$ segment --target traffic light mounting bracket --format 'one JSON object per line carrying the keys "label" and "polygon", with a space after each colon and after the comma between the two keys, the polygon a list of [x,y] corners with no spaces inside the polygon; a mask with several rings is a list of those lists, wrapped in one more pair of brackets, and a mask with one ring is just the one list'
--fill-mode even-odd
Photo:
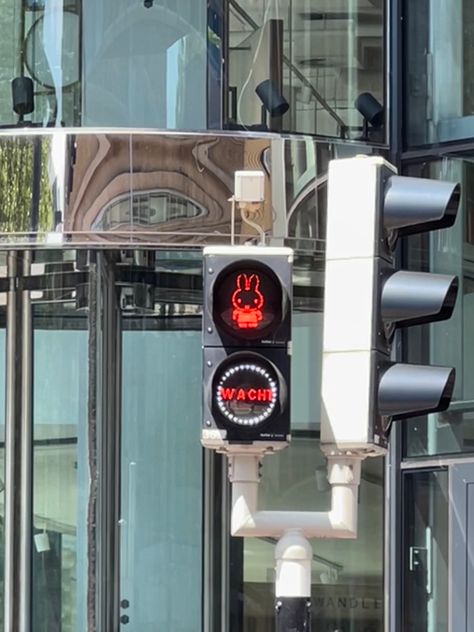
{"label": "traffic light mounting bracket", "polygon": [[258,509],[258,491],[262,455],[235,454],[228,455],[229,475],[232,490],[231,535],[239,537],[279,537],[274,554],[276,571],[275,596],[276,632],[311,632],[311,574],[313,550],[308,538],[329,538],[352,539],[357,537],[358,508],[358,493],[363,456],[337,456],[328,458],[328,479],[331,486],[331,509],[327,511],[267,511]]}

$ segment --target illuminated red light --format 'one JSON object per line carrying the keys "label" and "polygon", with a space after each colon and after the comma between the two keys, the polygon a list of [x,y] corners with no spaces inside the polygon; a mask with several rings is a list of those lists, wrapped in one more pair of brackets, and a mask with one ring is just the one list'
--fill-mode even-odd
{"label": "illuminated red light", "polygon": [[231,400],[249,402],[271,402],[273,398],[272,388],[236,388],[219,386],[219,394],[223,401],[233,401]]}
{"label": "illuminated red light", "polygon": [[260,290],[260,279],[259,275],[254,273],[249,275],[242,273],[237,276],[236,283],[236,287],[232,295],[231,300],[233,309],[232,314],[232,319],[237,328],[242,329],[254,329],[258,327],[259,322],[263,319],[262,308],[265,302],[264,297]]}
{"label": "illuminated red light", "polygon": [[218,368],[215,378],[215,404],[219,412],[227,422],[244,426],[256,426],[263,423],[273,415],[277,407],[279,395],[278,382],[271,366],[267,361],[252,354],[236,353],[234,361],[226,362],[223,366],[221,372]]}

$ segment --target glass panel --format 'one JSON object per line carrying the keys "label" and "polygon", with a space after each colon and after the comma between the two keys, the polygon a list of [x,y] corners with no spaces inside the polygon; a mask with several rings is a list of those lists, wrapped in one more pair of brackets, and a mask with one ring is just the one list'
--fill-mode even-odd
{"label": "glass panel", "polygon": [[453,400],[448,411],[410,420],[403,423],[405,437],[404,452],[407,457],[474,451],[474,368],[471,350],[474,340],[474,245],[472,229],[474,214],[474,198],[472,194],[474,179],[474,164],[469,158],[462,160],[453,159],[433,162],[411,167],[409,171],[410,175],[457,181],[461,182],[463,197],[458,217],[454,227],[426,235],[413,237],[407,240],[405,267],[457,275],[459,279],[459,292],[453,316],[447,321],[424,326],[409,328],[406,333],[407,360],[411,362],[456,367],[456,381]]}
{"label": "glass panel", "polygon": [[381,111],[384,98],[383,0],[357,1],[328,3],[321,0],[303,0],[283,4],[276,0],[230,0],[229,37],[229,125],[239,128],[282,130],[331,136],[368,137],[375,141],[382,141],[384,137],[381,127],[383,116],[373,118],[369,129],[362,129],[362,118],[354,104],[359,94],[368,92],[377,100]]}
{"label": "glass panel", "polygon": [[404,477],[405,529],[404,535],[403,578],[403,632],[443,632],[448,629],[448,570],[449,566],[448,545],[448,470],[407,473]]}
{"label": "glass panel", "polygon": [[21,47],[20,43],[21,39],[21,4],[14,0],[2,0],[0,7],[2,17],[0,24],[0,125],[14,125],[18,119],[12,108],[11,80],[21,74]]}
{"label": "glass panel", "polygon": [[[313,625],[320,631],[349,630],[353,632],[382,632],[384,619],[383,604],[383,510],[384,504],[383,459],[369,459],[363,462],[359,504],[359,533],[357,541],[313,539],[312,593]],[[330,490],[326,475],[326,463],[319,449],[316,436],[304,437],[296,433],[289,448],[274,456],[265,458],[258,505],[263,509],[277,510],[328,510],[330,506]],[[274,540],[266,538],[246,538],[243,542],[243,578],[236,596],[242,605],[242,623],[237,622],[231,629],[249,632],[273,630],[274,606]]]}
{"label": "glass panel", "polygon": [[206,3],[201,0],[148,0],[131,3],[127,0],[85,0],[83,7],[83,125],[125,126],[188,129],[206,129]]}
{"label": "glass panel", "polygon": [[291,398],[291,422],[293,430],[314,430],[319,417],[320,403],[321,363],[318,359],[322,358],[322,339],[323,313],[294,313],[293,318],[293,331],[292,335],[293,357],[298,359],[292,365]]}
{"label": "glass panel", "polygon": [[[123,317],[121,472],[121,601],[126,600],[127,607],[121,611],[133,627],[144,632],[154,632],[158,629],[175,629],[192,632],[200,630],[202,614],[202,485],[202,449],[200,445],[201,377],[201,341],[200,318],[192,316],[200,309],[182,290],[160,287],[147,296],[142,283],[121,290],[120,304],[124,310]],[[160,253],[156,258],[159,268],[165,266],[172,277],[186,263],[179,253]],[[191,255],[187,265],[194,266]],[[183,595],[187,604],[183,609]]]}
{"label": "glass panel", "polygon": [[[17,2],[13,0],[4,0],[1,5],[2,19],[0,26],[0,123],[12,126],[18,119],[13,110],[15,105],[19,120],[30,120],[40,126],[53,125],[126,126],[180,129],[203,129],[207,127],[206,113],[207,53],[206,2],[190,0],[141,0],[131,4],[128,0],[104,0],[98,3],[93,0],[48,0]],[[11,81],[19,77],[16,96],[12,98]],[[34,95],[28,93],[30,81]]]}
{"label": "glass panel", "polygon": [[[0,31],[0,125],[9,126],[25,123],[41,126],[97,126],[197,130],[230,128],[280,130],[383,142],[384,66],[384,0],[355,0],[328,3],[324,0],[293,0],[287,4],[276,0],[138,0],[132,3],[127,0],[23,0],[2,0]],[[364,101],[355,107],[355,99],[365,93]],[[361,111],[369,122],[364,126]]]}
{"label": "glass panel", "polygon": [[70,253],[38,253],[33,263],[31,281],[36,288],[31,294],[33,305],[33,378],[34,388],[33,417],[34,448],[33,461],[33,564],[32,595],[34,632],[76,632],[87,629],[87,527],[89,480],[87,435],[88,351],[87,315],[76,310],[75,287],[69,283],[66,275],[74,270],[74,262]]}
{"label": "glass panel", "polygon": [[474,133],[474,93],[471,79],[474,60],[474,8],[470,0],[453,0],[450,4],[433,0],[419,0],[405,3],[405,39],[406,43],[405,58],[405,88],[407,112],[406,144],[410,146],[473,137]]}

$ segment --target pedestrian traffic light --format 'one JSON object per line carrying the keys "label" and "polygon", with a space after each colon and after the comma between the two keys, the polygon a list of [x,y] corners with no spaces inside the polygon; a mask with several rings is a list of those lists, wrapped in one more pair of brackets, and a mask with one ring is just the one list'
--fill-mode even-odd
{"label": "pedestrian traffic light", "polygon": [[455,220],[460,198],[460,185],[455,183],[397,176],[394,167],[379,157],[360,157],[332,161],[329,166],[324,315],[321,424],[321,445],[326,452],[348,450],[371,454],[384,453],[391,421],[444,410],[448,407],[453,393],[455,373],[453,368],[404,364],[392,361],[392,347],[395,328],[447,319],[453,313],[459,281],[454,276],[396,270],[394,255],[395,244],[399,236],[430,231],[451,226]]}
{"label": "pedestrian traffic light", "polygon": [[288,443],[290,431],[290,374],[293,252],[290,248],[257,246],[204,247],[203,288],[203,409],[202,442],[204,446],[224,452],[248,450],[262,452],[284,448]]}

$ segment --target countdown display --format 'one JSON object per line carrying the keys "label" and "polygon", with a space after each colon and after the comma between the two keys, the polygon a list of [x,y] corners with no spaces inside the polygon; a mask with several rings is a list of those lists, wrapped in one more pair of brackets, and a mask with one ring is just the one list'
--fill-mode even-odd
{"label": "countdown display", "polygon": [[214,380],[213,395],[216,412],[224,417],[226,421],[241,426],[254,427],[264,423],[279,409],[279,380],[271,364],[260,358],[249,358],[239,357],[235,361],[227,362],[217,373]]}
{"label": "countdown display", "polygon": [[235,337],[250,339],[260,338],[280,324],[282,316],[282,298],[281,285],[276,277],[270,269],[262,265],[255,264],[251,266],[243,265],[226,269],[218,278],[214,287],[213,296],[213,316],[217,325]]}

